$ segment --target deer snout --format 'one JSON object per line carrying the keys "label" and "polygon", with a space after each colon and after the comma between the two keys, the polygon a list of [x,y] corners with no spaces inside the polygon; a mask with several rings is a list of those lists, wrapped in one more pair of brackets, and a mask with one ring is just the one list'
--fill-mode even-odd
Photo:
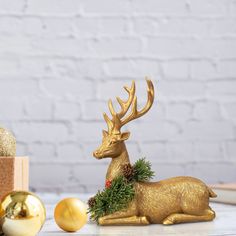
{"label": "deer snout", "polygon": [[93,156],[98,159],[101,159],[101,152],[99,150],[95,150],[93,153]]}

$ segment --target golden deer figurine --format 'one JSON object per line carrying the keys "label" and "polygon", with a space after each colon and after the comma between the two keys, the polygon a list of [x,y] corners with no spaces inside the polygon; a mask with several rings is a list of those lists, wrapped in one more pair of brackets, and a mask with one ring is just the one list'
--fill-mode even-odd
{"label": "golden deer figurine", "polygon": [[[178,223],[204,221],[212,221],[215,217],[215,212],[209,207],[209,197],[216,197],[216,194],[204,183],[200,180],[192,177],[184,176],[180,176],[156,182],[135,182],[135,197],[126,209],[115,212],[111,214],[100,217],[97,222],[101,225],[146,225],[154,223],[161,223],[165,225],[169,225]],[[93,154],[97,159],[101,159],[109,157],[112,159],[106,175],[106,180],[112,180],[121,174],[122,165],[130,163],[129,156],[124,141],[130,137],[130,132],[121,132],[121,128],[127,123],[144,115],[152,106],[154,99],[154,88],[151,80],[147,80],[147,88],[148,99],[144,108],[140,110],[137,109],[137,97],[135,94],[135,84],[133,80],[131,88],[124,87],[129,96],[127,101],[123,101],[117,96],[117,100],[120,105],[121,109],[120,113],[115,112],[111,99],[108,103],[112,119],[110,119],[105,112],[104,117],[108,127],[108,131],[103,130],[103,140],[101,145]],[[131,106],[130,114],[126,115]]]}

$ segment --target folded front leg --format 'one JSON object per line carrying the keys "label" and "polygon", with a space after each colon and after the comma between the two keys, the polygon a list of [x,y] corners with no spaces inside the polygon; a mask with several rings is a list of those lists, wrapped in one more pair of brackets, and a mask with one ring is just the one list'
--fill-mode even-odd
{"label": "folded front leg", "polygon": [[142,225],[146,225],[150,224],[150,223],[145,216],[132,216],[128,217],[119,218],[111,219],[105,219],[102,217],[99,218],[99,225],[107,226],[110,225],[136,225],[134,226]]}
{"label": "folded front leg", "polygon": [[100,217],[98,221],[99,225],[145,225],[150,224],[146,217],[144,216],[138,216],[138,212],[135,201],[134,201],[129,204],[128,208],[118,211],[115,212],[111,214]]}

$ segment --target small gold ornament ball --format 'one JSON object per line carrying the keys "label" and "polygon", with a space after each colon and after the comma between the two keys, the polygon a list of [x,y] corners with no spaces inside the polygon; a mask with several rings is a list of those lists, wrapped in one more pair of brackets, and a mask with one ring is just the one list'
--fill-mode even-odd
{"label": "small gold ornament ball", "polygon": [[0,127],[0,156],[15,156],[16,154],[16,140],[14,136],[11,132],[6,129]]}
{"label": "small gold ornament ball", "polygon": [[44,205],[40,199],[34,194],[29,192],[23,191],[13,191],[4,197],[0,205],[0,227],[5,236],[35,236],[41,229],[45,221],[46,217],[46,211]]}
{"label": "small gold ornament ball", "polygon": [[69,232],[73,232],[77,231],[85,225],[87,221],[87,215],[86,211],[87,211],[85,204],[83,202],[76,198],[66,198],[58,203],[55,209],[54,213],[54,217],[56,222],[59,227],[65,231]]}

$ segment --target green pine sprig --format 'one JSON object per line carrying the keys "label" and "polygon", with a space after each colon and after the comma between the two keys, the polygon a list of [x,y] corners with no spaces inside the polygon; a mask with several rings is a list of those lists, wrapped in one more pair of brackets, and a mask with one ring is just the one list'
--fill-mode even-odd
{"label": "green pine sprig", "polygon": [[102,191],[97,193],[94,198],[95,200],[95,204],[89,208],[89,213],[91,213],[91,218],[96,221],[98,221],[98,218],[105,215],[113,213],[121,209],[124,209],[133,198],[135,193],[133,184],[132,183],[128,183],[124,177],[123,176],[119,176],[113,180],[110,187],[106,188]]}
{"label": "green pine sprig", "polygon": [[115,212],[126,208],[133,199],[135,195],[135,190],[134,186],[135,182],[145,182],[150,180],[154,176],[154,172],[151,169],[151,163],[142,158],[135,162],[133,166],[134,174],[131,179],[127,180],[123,175],[119,176],[112,180],[111,186],[101,191],[98,191],[96,195],[92,199],[93,204],[90,204],[88,211],[91,215],[91,219],[98,222],[99,217],[101,217]]}
{"label": "green pine sprig", "polygon": [[151,170],[151,164],[150,162],[145,160],[145,158],[143,158],[136,161],[133,167],[134,167],[134,175],[133,179],[137,182],[143,182],[148,181],[154,177],[155,175],[154,171]]}

